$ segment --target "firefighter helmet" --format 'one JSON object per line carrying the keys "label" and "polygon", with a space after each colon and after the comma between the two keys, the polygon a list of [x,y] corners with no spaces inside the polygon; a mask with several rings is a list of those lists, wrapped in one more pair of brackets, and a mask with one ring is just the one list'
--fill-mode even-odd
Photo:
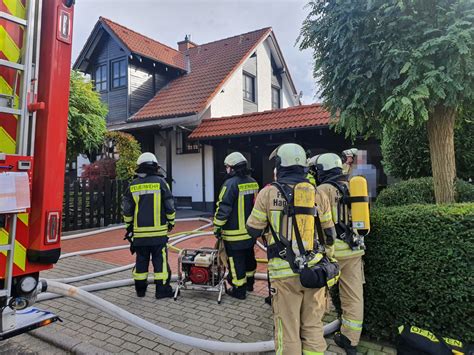
{"label": "firefighter helmet", "polygon": [[224,161],[224,165],[232,167],[234,167],[242,165],[247,164],[247,159],[239,152],[234,152],[226,156]]}
{"label": "firefighter helmet", "polygon": [[286,143],[276,148],[270,155],[269,160],[276,158],[276,166],[279,167],[300,166],[305,167],[307,166],[306,157],[306,153],[304,149],[300,145],[292,143]]}
{"label": "firefighter helmet", "polygon": [[141,154],[137,160],[137,165],[139,166],[143,164],[160,166],[159,165],[158,160],[154,154],[149,152],[144,152],[146,153]]}
{"label": "firefighter helmet", "polygon": [[308,167],[315,167],[316,163],[317,160],[320,155],[319,154],[312,157],[307,159],[307,163]]}
{"label": "firefighter helmet", "polygon": [[331,153],[325,153],[319,155],[315,157],[314,163],[313,163],[318,171],[328,171],[335,168],[341,168],[342,170],[342,163],[341,159],[337,154]]}
{"label": "firefighter helmet", "polygon": [[357,155],[358,151],[358,149],[356,148],[353,148],[345,150],[341,153],[345,157],[353,157]]}

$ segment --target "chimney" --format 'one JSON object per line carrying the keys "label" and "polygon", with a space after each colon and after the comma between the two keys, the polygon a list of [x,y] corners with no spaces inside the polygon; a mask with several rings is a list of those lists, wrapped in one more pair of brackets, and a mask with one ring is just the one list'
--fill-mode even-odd
{"label": "chimney", "polygon": [[183,52],[189,49],[197,46],[197,44],[196,44],[190,40],[191,36],[192,35],[185,35],[185,39],[184,40],[177,43],[178,45],[178,50],[181,52]]}

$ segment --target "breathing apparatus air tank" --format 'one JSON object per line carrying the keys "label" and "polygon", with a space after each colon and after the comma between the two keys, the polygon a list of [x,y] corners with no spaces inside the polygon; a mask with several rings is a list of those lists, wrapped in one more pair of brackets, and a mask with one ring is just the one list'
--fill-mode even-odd
{"label": "breathing apparatus air tank", "polygon": [[349,192],[350,196],[351,210],[352,228],[360,235],[367,235],[370,231],[370,219],[369,204],[368,189],[367,180],[362,176],[353,176],[349,181]]}

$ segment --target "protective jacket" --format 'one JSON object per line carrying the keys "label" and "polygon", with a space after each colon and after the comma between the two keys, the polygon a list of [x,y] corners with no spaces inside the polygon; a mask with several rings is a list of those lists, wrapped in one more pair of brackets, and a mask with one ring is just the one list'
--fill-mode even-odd
{"label": "protective jacket", "polygon": [[[276,233],[282,231],[283,236],[288,239],[288,217],[281,218],[286,202],[275,186],[267,185],[258,195],[255,205],[247,222],[247,227],[252,234],[261,235],[267,228],[269,223]],[[277,279],[298,276],[292,269],[289,263],[274,253],[269,252],[269,258],[268,267],[270,279]],[[315,191],[315,200],[323,229],[330,229],[334,227],[331,217],[330,206],[326,196]],[[300,182],[308,182],[304,175],[296,174],[278,178],[279,183],[287,184],[291,187]],[[267,233],[266,238],[268,242],[268,250],[272,250],[275,243],[272,233]],[[311,266],[317,264],[323,256],[321,253],[316,253],[314,259],[308,264]],[[299,254],[296,244],[296,241],[292,240],[293,248],[295,253]]]}
{"label": "protective jacket", "polygon": [[159,175],[147,175],[143,177],[137,177],[131,182],[124,195],[122,204],[124,220],[128,225],[133,224],[133,242],[134,246],[142,246],[163,245],[167,243],[168,224],[174,225],[175,215],[175,211],[173,197],[169,188],[164,178]]}
{"label": "protective jacket", "polygon": [[233,175],[225,181],[220,191],[214,218],[214,226],[222,228],[222,235],[223,239],[226,243],[226,247],[235,250],[245,249],[253,247],[254,241],[248,233],[246,229],[246,221],[252,210],[254,202],[258,192],[259,186],[257,182],[250,176],[245,176]]}
{"label": "protective jacket", "polygon": [[[343,197],[340,191],[334,186],[328,183],[323,183],[317,186],[317,190],[327,195],[331,206],[331,211],[332,219],[335,225],[336,229],[337,237],[335,243],[335,250],[334,257],[339,260],[340,259],[350,258],[364,255],[364,249],[356,250],[352,250],[347,242],[341,239],[341,236],[345,229],[341,226],[340,222],[342,218],[341,213],[343,213],[340,208],[341,201]],[[340,184],[344,184],[347,188],[348,184],[347,181],[336,181]]]}

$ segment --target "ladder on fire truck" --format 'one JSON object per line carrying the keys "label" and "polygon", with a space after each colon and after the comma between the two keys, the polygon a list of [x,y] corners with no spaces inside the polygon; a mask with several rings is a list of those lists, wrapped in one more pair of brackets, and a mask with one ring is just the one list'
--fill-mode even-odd
{"label": "ladder on fire truck", "polygon": [[[11,94],[0,93],[0,113],[15,115],[17,116],[17,128],[16,151],[16,155],[33,155],[35,130],[35,122],[36,116],[35,112],[30,113],[28,105],[32,102],[37,93],[37,86],[40,34],[42,0],[28,0],[26,6],[26,19],[14,16],[0,10],[0,20],[5,20],[18,26],[22,26],[24,30],[22,51],[18,63],[4,59],[0,59],[0,67],[12,68],[15,72],[15,79]],[[17,213],[10,213],[5,216],[10,216],[9,225],[9,235],[7,244],[0,244],[0,252],[6,253],[6,262],[5,275],[0,275],[4,277],[3,288],[0,288],[0,297],[10,297],[12,284],[15,241],[16,235]],[[17,101],[17,95],[18,83],[20,83],[20,94]]]}

